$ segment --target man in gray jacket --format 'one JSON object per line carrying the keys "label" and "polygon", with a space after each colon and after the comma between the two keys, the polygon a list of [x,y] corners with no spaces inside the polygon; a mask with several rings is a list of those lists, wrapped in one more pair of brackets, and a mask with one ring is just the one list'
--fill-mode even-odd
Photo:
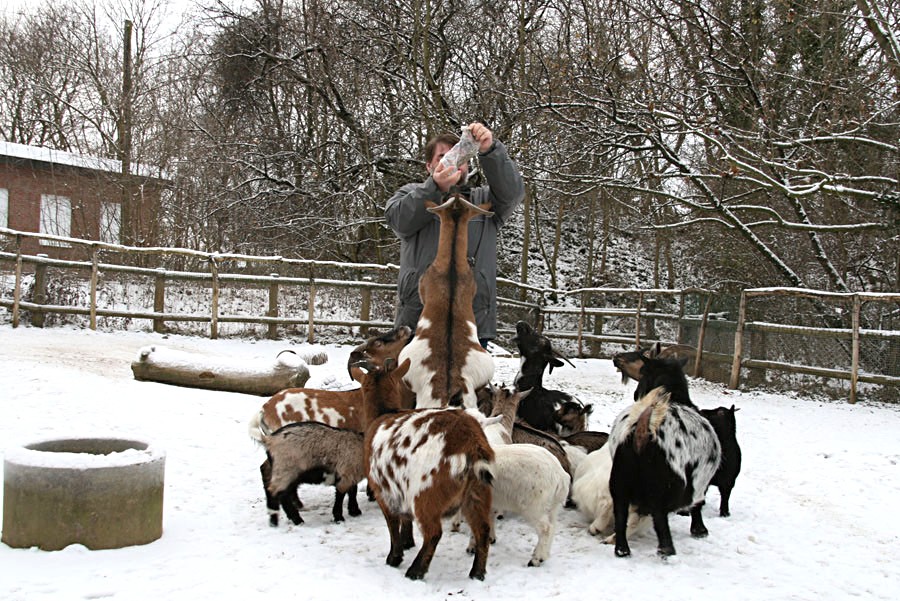
{"label": "man in gray jacket", "polygon": [[[457,167],[443,165],[440,161],[459,139],[454,134],[445,134],[432,139],[425,147],[426,168],[429,174],[425,182],[405,184],[388,200],[385,210],[386,221],[401,241],[398,286],[399,303],[394,327],[405,325],[415,328],[423,307],[418,291],[419,279],[437,255],[440,218],[426,210],[425,200],[439,204],[452,185],[465,185],[468,175],[468,164]],[[471,190],[470,201],[475,205],[491,202],[493,217],[477,216],[469,224],[468,253],[477,286],[473,307],[479,339],[484,346],[497,335],[496,282],[496,254],[497,232],[524,198],[524,184],[516,164],[509,156],[506,147],[494,138],[491,130],[481,123],[472,123],[469,128],[478,146],[479,161],[487,184]]]}

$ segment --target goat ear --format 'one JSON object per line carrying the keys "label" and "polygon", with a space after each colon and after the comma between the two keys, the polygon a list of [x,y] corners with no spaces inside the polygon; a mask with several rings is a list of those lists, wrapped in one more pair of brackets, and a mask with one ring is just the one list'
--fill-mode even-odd
{"label": "goat ear", "polygon": [[581,415],[591,415],[593,411],[593,406],[592,404],[588,404],[584,406],[580,412]]}
{"label": "goat ear", "polygon": [[403,378],[406,374],[410,368],[411,364],[411,360],[412,359],[408,358],[394,370],[394,376],[397,378]]}
{"label": "goat ear", "polygon": [[357,364],[349,368],[350,375],[352,379],[361,384],[362,384],[366,376],[366,371],[360,367]]}
{"label": "goat ear", "polygon": [[482,425],[484,427],[490,426],[501,422],[503,416],[499,415],[485,418]]}
{"label": "goat ear", "polygon": [[389,357],[383,361],[383,367],[386,372],[394,370],[397,367],[395,358]]}
{"label": "goat ear", "polygon": [[561,367],[565,364],[564,363],[558,359],[554,358],[552,358],[549,363],[549,373],[552,373],[554,367]]}

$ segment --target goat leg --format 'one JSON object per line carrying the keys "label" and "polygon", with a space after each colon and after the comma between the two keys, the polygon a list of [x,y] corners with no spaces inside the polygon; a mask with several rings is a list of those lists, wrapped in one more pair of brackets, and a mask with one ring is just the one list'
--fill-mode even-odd
{"label": "goat leg", "polygon": [[658,541],[658,545],[657,554],[663,557],[671,556],[676,554],[674,547],[668,522],[668,515],[665,511],[657,510],[652,513],[654,529],[656,533]]}
{"label": "goat leg", "polygon": [[631,555],[627,539],[627,526],[629,507],[629,503],[614,496],[613,499],[614,526],[615,532],[615,555],[618,557],[627,557]]}
{"label": "goat leg", "polygon": [[339,523],[344,521],[343,510],[343,501],[346,493],[341,491],[341,487],[335,486],[335,496],[332,513],[334,522]]}
{"label": "goat leg", "polygon": [[361,511],[358,504],[357,498],[358,488],[356,484],[353,484],[348,491],[348,511],[349,515],[353,517],[357,517],[361,515]]}
{"label": "goat leg", "polygon": [[379,501],[389,531],[390,539],[390,550],[385,562],[392,567],[398,567],[402,561],[404,549],[402,548],[400,529],[401,531],[401,521],[399,517],[388,511],[384,505]]}
{"label": "goat leg", "polygon": [[691,518],[691,523],[690,530],[693,537],[697,538],[701,538],[708,535],[708,530],[703,522],[702,513],[703,501],[691,508],[690,512]]}
{"label": "goat leg", "polygon": [[[425,523],[419,524],[422,530],[423,542],[421,549],[405,574],[408,579],[415,580],[421,580],[427,572],[434,555],[437,546],[442,536],[442,531],[439,518],[431,523]],[[476,562],[478,557],[476,552]]]}

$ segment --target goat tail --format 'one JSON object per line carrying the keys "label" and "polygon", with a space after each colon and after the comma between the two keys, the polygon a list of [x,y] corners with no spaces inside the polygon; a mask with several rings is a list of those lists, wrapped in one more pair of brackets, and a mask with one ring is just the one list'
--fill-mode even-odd
{"label": "goat tail", "polygon": [[270,435],[271,431],[265,423],[263,419],[263,411],[261,410],[252,415],[248,425],[248,432],[251,438],[261,443],[264,437]]}
{"label": "goat tail", "polygon": [[486,448],[479,445],[474,454],[473,470],[479,480],[487,484],[492,484],[494,477],[493,470],[494,456],[493,451],[489,446]]}

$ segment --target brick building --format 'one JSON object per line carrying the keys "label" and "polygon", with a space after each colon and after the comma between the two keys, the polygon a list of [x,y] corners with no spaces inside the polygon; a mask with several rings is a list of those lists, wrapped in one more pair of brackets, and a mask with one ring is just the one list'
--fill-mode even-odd
{"label": "brick building", "polygon": [[[0,141],[0,226],[14,230],[140,246],[154,246],[157,238],[161,193],[172,183],[160,169],[138,164],[133,165],[129,176],[122,175],[119,161]],[[87,251],[58,240],[23,239],[23,251],[27,254],[43,253],[55,258],[84,259]],[[131,205],[123,210],[124,199],[130,199]],[[9,240],[0,238],[0,243],[7,247]]]}

